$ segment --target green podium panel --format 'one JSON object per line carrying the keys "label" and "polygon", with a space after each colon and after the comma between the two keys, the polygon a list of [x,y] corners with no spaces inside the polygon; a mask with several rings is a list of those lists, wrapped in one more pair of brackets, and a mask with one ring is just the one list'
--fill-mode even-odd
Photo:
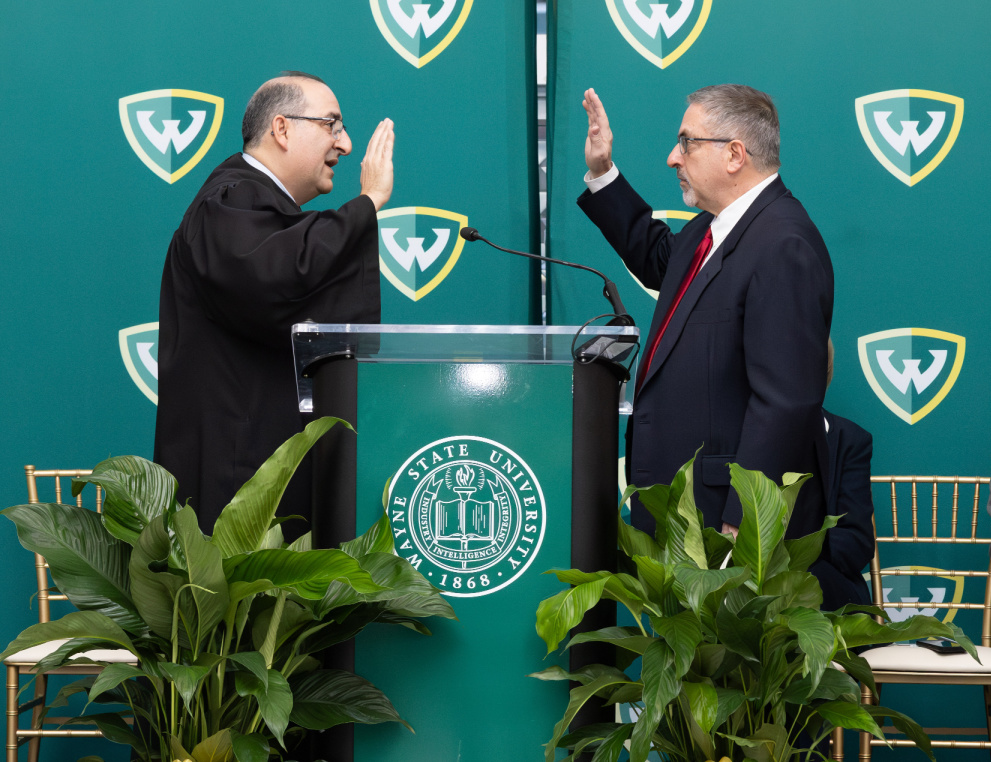
{"label": "green podium panel", "polygon": [[[331,547],[372,525],[382,514],[384,493],[397,551],[448,597],[459,619],[431,621],[431,638],[402,628],[369,626],[358,640],[328,657],[333,665],[352,669],[382,689],[416,732],[391,723],[325,733],[318,743],[328,760],[387,762],[543,760],[543,746],[569,700],[567,683],[539,681],[526,676],[556,663],[570,670],[606,658],[589,643],[552,662],[534,628],[537,604],[561,588],[555,577],[542,573],[553,568],[609,569],[615,556],[617,414],[624,359],[631,355],[639,332],[633,327],[497,326],[364,326],[300,324],[293,329],[301,409],[354,421],[358,434],[334,429],[315,447],[313,532],[316,546]],[[615,609],[605,606],[591,629],[615,623]],[[598,720],[597,716],[578,716],[579,725]]]}
{"label": "green podium panel", "polygon": [[355,729],[355,760],[457,760],[481,762],[497,759],[542,759],[542,747],[567,701],[567,683],[544,683],[525,676],[544,667],[544,646],[533,628],[538,602],[560,589],[556,579],[542,571],[571,566],[571,366],[451,363],[405,365],[365,364],[359,365],[357,526],[369,526],[380,516],[383,488],[391,478],[389,508],[397,551],[449,596],[459,620],[430,623],[435,635],[429,639],[403,629],[370,627],[356,645],[356,672],[382,688],[417,734],[398,726],[360,726]]}

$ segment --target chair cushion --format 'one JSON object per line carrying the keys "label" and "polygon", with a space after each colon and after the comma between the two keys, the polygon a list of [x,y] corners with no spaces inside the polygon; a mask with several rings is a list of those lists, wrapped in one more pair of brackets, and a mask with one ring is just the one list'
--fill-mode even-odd
{"label": "chair cushion", "polygon": [[[3,662],[8,665],[19,664],[34,664],[55,651],[69,639],[61,639],[38,645],[15,653],[7,657]],[[112,663],[126,663],[137,664],[137,658],[130,652],[125,649],[94,649],[71,656],[69,661],[83,658],[87,658],[96,661]]]}
{"label": "chair cushion", "polygon": [[968,654],[939,654],[929,649],[910,644],[899,644],[870,649],[860,654],[875,671],[894,671],[970,673],[991,673],[991,647],[975,646],[981,662],[977,662]]}

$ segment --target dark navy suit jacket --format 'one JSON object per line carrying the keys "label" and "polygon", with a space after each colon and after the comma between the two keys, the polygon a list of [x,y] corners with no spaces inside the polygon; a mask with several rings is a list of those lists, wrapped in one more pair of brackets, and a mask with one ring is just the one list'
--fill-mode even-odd
{"label": "dark navy suit jacket", "polygon": [[849,603],[870,604],[870,596],[867,584],[862,574],[874,553],[873,509],[870,478],[872,451],[872,438],[870,433],[853,422],[824,410],[823,414],[829,425],[827,440],[829,448],[830,479],[827,511],[829,515],[841,515],[840,524],[828,531],[821,558],[809,569],[819,580],[824,593],[823,609],[833,610]]}
{"label": "dark navy suit jacket", "polygon": [[[707,526],[740,525],[743,510],[730,486],[729,462],[761,471],[779,483],[784,472],[812,473],[814,478],[802,488],[787,534],[793,538],[820,529],[825,512],[825,484],[828,462],[821,408],[826,387],[826,349],[833,308],[833,271],[825,243],[803,207],[777,178],[761,193],[693,281],[665,332],[643,386],[636,398],[627,433],[627,455],[630,483],[640,486],[671,482],[678,469],[701,447],[694,469],[694,496]],[[596,193],[585,192],[577,202],[645,287],[660,290],[657,306],[643,352],[647,350],[713,216],[703,211],[675,235],[665,223],[652,218],[652,210],[622,176]],[[649,530],[654,522],[642,507],[634,504],[634,523]]]}

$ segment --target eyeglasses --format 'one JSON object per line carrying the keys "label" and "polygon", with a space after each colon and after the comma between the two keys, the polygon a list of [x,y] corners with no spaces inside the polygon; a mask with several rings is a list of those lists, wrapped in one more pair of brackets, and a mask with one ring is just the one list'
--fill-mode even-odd
{"label": "eyeglasses", "polygon": [[346,128],[340,119],[336,117],[318,117],[285,115],[285,118],[311,121],[323,123],[330,131],[333,138],[337,139]]}
{"label": "eyeglasses", "polygon": [[678,138],[678,143],[682,154],[687,154],[688,150],[688,144],[691,142],[721,142],[726,143],[731,142],[736,139],[720,139],[698,138],[690,138],[681,134]]}

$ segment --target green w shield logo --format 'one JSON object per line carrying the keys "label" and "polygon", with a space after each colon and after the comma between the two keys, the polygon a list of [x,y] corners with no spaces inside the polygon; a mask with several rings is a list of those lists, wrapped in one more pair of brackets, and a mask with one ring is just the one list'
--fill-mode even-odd
{"label": "green w shield logo", "polygon": [[159,177],[171,184],[187,174],[209,151],[219,131],[223,114],[223,98],[190,90],[165,89],[135,94],[119,99],[119,110],[122,127],[133,150],[147,167]]}
{"label": "green w shield logo", "polygon": [[898,417],[910,424],[916,423],[935,409],[947,395],[958,377],[964,358],[966,341],[964,337],[945,332],[920,328],[902,328],[874,333],[858,338],[858,349],[862,369],[871,387],[880,400]]}
{"label": "green w shield logo", "polygon": [[459,235],[459,230],[469,222],[466,216],[439,209],[424,207],[402,207],[378,213],[380,263],[381,271],[394,287],[413,301],[418,301],[439,285],[455,266],[465,242]]}
{"label": "green w shield logo", "polygon": [[388,0],[370,0],[372,13],[381,34],[399,55],[415,67],[421,68],[439,55],[453,40],[461,30],[470,12],[473,0]]}
{"label": "green w shield logo", "polygon": [[627,42],[644,57],[660,68],[666,68],[688,50],[702,31],[711,10],[712,0],[669,0],[665,2],[655,2],[651,0],[605,0],[608,9],[613,21]]}
{"label": "green w shield logo", "polygon": [[119,344],[123,360],[130,376],[139,389],[154,403],[158,404],[158,339],[159,323],[155,322],[130,327],[119,331]]}
{"label": "green w shield logo", "polygon": [[964,111],[964,102],[961,98],[933,91],[912,89],[881,92],[857,98],[855,102],[858,123],[863,137],[874,156],[890,173],[911,187],[931,173],[949,153],[959,133]]}

